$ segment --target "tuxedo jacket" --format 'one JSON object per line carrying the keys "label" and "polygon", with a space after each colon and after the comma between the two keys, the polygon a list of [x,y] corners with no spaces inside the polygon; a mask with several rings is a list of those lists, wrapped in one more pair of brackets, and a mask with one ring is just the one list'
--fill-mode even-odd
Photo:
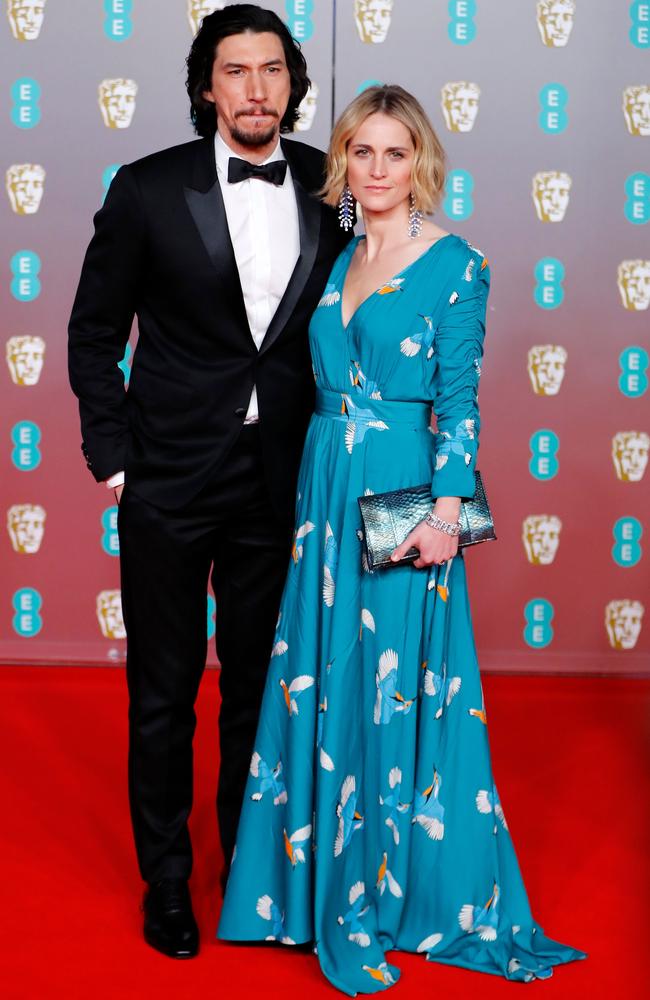
{"label": "tuxedo jacket", "polygon": [[[293,510],[295,483],[306,426],[313,407],[314,387],[307,333],[309,321],[323,291],[334,260],[346,242],[333,211],[314,196],[323,183],[324,154],[303,143],[282,140],[282,148],[291,170],[298,210],[300,255],[259,351],[251,335],[216,169],[213,138],[205,138],[167,149],[120,168],[94,221],[96,229],[86,254],[69,325],[69,370],[72,389],[79,398],[84,457],[98,482],[123,469],[130,489],[160,508],[173,509],[188,503],[217,471],[242,427],[254,384],[257,389],[264,463],[273,505],[284,518]],[[139,334],[127,392],[118,365],[124,354],[135,313]]]}

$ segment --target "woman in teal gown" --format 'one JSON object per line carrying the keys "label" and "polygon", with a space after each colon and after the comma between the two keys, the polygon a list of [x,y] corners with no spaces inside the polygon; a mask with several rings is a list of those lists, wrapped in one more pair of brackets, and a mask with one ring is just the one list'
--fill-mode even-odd
{"label": "woman in teal gown", "polygon": [[[431,481],[435,512],[443,519],[472,493],[480,423],[477,402],[489,277],[486,257],[465,241],[409,214],[411,177],[420,202],[429,210],[443,183],[442,159],[434,132],[416,100],[397,87],[376,87],[362,93],[342,115],[331,140],[327,196],[338,196],[336,177],[344,169],[353,194],[363,206],[367,237],[354,238],[336,262],[309,329],[317,392],[316,411],[309,426],[299,480],[294,541],[218,937],[238,941],[272,940],[288,944],[313,943],[325,976],[345,994],[372,993],[390,987],[400,975],[384,953],[396,949],[422,953],[427,959],[526,981],[550,976],[554,965],[585,956],[546,937],[533,919],[491,767],[485,709],[472,630],[463,559],[454,537],[423,524],[410,539],[421,551],[417,563],[369,573],[363,559],[357,497]],[[360,302],[349,317],[344,314],[344,287]],[[422,166],[428,166],[429,190],[422,190]],[[407,262],[383,273],[388,261]],[[432,403],[438,432],[430,432]]]}

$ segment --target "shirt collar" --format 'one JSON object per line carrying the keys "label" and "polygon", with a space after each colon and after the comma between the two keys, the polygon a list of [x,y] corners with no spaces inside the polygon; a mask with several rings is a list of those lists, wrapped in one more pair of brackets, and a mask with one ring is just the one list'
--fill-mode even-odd
{"label": "shirt collar", "polygon": [[[228,161],[230,157],[242,158],[239,153],[233,151],[224,140],[218,130],[215,132],[215,155],[217,171],[220,176],[227,177],[228,171]],[[263,161],[264,164],[279,160],[286,160],[279,139],[272,153]]]}

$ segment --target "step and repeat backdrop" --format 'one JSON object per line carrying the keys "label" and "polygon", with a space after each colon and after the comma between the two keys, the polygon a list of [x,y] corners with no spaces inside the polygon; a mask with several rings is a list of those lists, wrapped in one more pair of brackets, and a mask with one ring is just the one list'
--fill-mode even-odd
{"label": "step and repeat backdrop", "polygon": [[[313,84],[303,103],[297,138],[325,149],[334,117],[363,88],[375,82],[399,82],[421,99],[449,154],[449,176],[437,223],[478,245],[490,258],[493,280],[481,390],[483,424],[480,463],[495,515],[498,541],[467,554],[480,661],[490,670],[650,673],[650,473],[647,469],[650,440],[650,0],[267,0],[303,46]],[[0,501],[6,526],[0,544],[0,662],[120,664],[125,656],[114,495],[90,477],[81,454],[76,402],[67,385],[65,328],[93,218],[119,165],[192,137],[184,85],[186,53],[202,17],[224,3],[193,0],[7,0],[0,30],[3,107],[0,130],[5,190],[0,207],[3,271],[0,288],[5,365],[0,377]],[[218,609],[208,593],[205,626],[210,637],[218,626]],[[137,329],[120,364],[127,385]]]}

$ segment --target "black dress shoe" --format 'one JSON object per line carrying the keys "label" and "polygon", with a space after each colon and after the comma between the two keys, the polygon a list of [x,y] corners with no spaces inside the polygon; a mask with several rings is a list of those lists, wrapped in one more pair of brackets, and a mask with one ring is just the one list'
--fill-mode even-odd
{"label": "black dress shoe", "polygon": [[197,955],[199,948],[199,933],[192,909],[191,899],[187,882],[183,879],[164,879],[150,885],[143,902],[144,918],[144,937],[146,942],[155,949],[172,958],[190,958]]}

